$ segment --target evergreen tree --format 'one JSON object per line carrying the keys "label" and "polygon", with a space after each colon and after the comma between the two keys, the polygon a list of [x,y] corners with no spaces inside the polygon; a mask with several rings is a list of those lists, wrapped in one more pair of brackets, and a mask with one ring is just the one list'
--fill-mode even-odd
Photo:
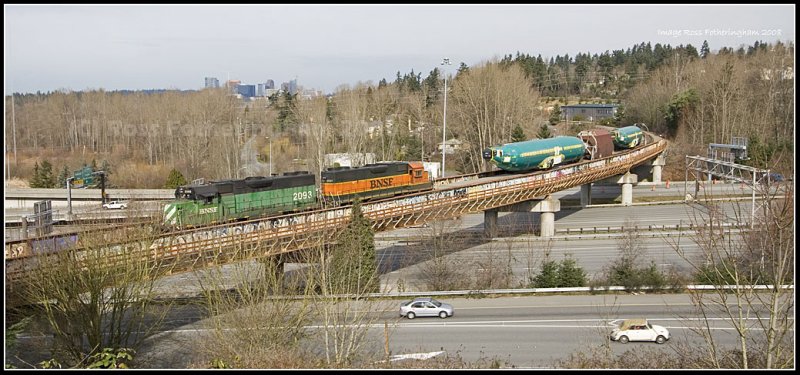
{"label": "evergreen tree", "polygon": [[91,169],[93,173],[94,172],[98,171],[98,167],[97,164],[96,159],[92,159],[91,165]]}
{"label": "evergreen tree", "polygon": [[558,265],[556,261],[551,260],[547,260],[543,262],[541,272],[537,274],[533,281],[533,288],[551,288],[558,287],[559,278],[558,273]]}
{"label": "evergreen tree", "polygon": [[59,174],[58,179],[58,186],[56,187],[62,188],[66,188],[66,182],[69,177],[71,177],[71,174],[66,164],[65,166],[64,164],[63,168]]}
{"label": "evergreen tree", "polygon": [[52,165],[48,160],[44,160],[41,165],[39,172],[40,173],[39,182],[42,188],[52,188],[56,187],[56,179],[53,173]]}
{"label": "evergreen tree", "polygon": [[374,234],[369,220],[363,215],[360,202],[355,202],[352,208],[352,214],[350,223],[337,237],[333,256],[331,260],[331,272],[330,276],[331,284],[331,292],[338,294],[358,294],[378,292],[380,287],[377,271],[376,254],[374,244]]}
{"label": "evergreen tree", "polygon": [[614,125],[618,127],[621,125],[626,116],[625,109],[623,105],[619,105],[616,112],[614,113],[613,120]]}
{"label": "evergreen tree", "polygon": [[581,267],[577,266],[575,259],[569,257],[562,260],[562,261],[558,269],[558,279],[559,277],[558,286],[561,287],[583,287],[586,283],[586,273]]}
{"label": "evergreen tree", "polygon": [[511,142],[521,142],[527,140],[527,138],[524,132],[524,131],[518,123],[513,129],[512,131],[511,138]]}
{"label": "evergreen tree", "polygon": [[549,120],[549,121],[551,125],[555,125],[559,123],[561,118],[561,112],[560,107],[558,103],[556,103],[550,115]]}
{"label": "evergreen tree", "polygon": [[165,184],[165,188],[170,189],[174,189],[180,186],[188,184],[185,178],[177,169],[173,168],[170,172]]}
{"label": "evergreen tree", "polygon": [[537,136],[538,139],[544,139],[552,137],[552,133],[551,133],[547,124],[543,123],[539,129]]}
{"label": "evergreen tree", "polygon": [[709,46],[707,40],[704,40],[701,47],[700,52],[700,57],[704,59],[707,57],[710,52]]}
{"label": "evergreen tree", "polygon": [[37,160],[37,162],[35,162],[33,174],[30,180],[29,181],[29,186],[32,188],[41,188],[40,175],[40,169],[39,165]]}

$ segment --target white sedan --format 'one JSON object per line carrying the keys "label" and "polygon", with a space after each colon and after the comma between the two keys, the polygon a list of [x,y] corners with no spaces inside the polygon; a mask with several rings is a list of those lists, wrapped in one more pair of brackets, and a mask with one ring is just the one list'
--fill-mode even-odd
{"label": "white sedan", "polygon": [[126,209],[129,205],[125,202],[119,201],[112,201],[101,205],[105,209]]}
{"label": "white sedan", "polygon": [[665,327],[651,324],[645,319],[629,319],[615,322],[619,326],[613,330],[610,336],[611,341],[618,341],[624,344],[630,341],[644,341],[655,342],[659,344],[663,344],[670,339],[670,333]]}

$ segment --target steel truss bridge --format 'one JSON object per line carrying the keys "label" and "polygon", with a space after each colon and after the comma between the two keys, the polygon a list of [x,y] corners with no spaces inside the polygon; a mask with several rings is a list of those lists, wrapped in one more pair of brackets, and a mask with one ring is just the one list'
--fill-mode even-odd
{"label": "steel truss bridge", "polygon": [[[137,231],[130,226],[98,232],[103,238],[103,249],[110,265],[123,262],[122,257],[138,256],[152,259],[165,274],[176,273],[251,259],[270,257],[294,252],[330,243],[351,219],[351,206],[345,206],[230,223],[162,234],[155,234],[139,240],[131,239],[125,231]],[[361,204],[363,213],[370,220],[375,231],[390,230],[497,208],[544,197],[555,192],[627,173],[633,168],[655,158],[667,149],[667,141],[649,134],[650,142],[634,150],[623,152],[601,159],[581,162],[550,170],[524,174],[506,174],[485,178],[480,174],[454,176],[437,180],[434,190]],[[6,291],[13,293],[14,285],[20,282],[30,268],[37,264],[36,258],[54,250],[37,249],[30,240],[5,244],[6,264]],[[70,251],[80,252],[83,245],[79,234],[73,236],[74,245]]]}

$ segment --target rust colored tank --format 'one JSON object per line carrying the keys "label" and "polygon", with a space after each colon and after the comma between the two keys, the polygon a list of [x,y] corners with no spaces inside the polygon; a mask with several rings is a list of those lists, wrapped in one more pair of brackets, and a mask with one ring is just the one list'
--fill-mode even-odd
{"label": "rust colored tank", "polygon": [[597,159],[612,155],[614,148],[613,139],[609,131],[599,128],[589,130],[580,132],[578,135],[587,146],[587,154],[591,160]]}

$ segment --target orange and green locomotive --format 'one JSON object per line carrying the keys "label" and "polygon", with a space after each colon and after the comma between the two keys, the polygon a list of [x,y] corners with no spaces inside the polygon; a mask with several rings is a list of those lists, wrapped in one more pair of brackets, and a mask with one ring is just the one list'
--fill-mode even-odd
{"label": "orange and green locomotive", "polygon": [[322,172],[320,185],[317,189],[315,176],[306,172],[288,172],[281,176],[263,177],[249,177],[244,179],[215,181],[178,187],[175,192],[176,200],[164,206],[164,224],[175,227],[191,227],[321,208],[325,206],[350,204],[357,199],[364,201],[379,198],[432,189],[433,184],[428,173],[421,162],[384,162],[356,168],[344,167],[332,168]]}

